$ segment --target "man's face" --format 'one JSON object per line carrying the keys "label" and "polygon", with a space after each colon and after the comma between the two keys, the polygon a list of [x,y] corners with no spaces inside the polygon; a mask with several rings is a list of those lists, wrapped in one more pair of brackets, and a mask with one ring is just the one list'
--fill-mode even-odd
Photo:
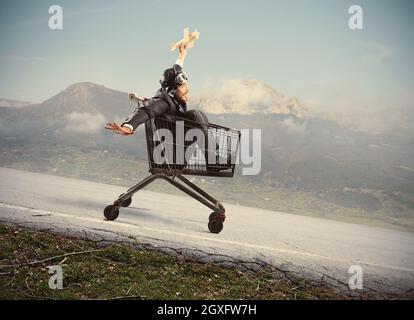
{"label": "man's face", "polygon": [[188,99],[188,96],[189,88],[187,83],[185,83],[183,84],[178,86],[175,93],[175,97],[179,102],[186,103]]}

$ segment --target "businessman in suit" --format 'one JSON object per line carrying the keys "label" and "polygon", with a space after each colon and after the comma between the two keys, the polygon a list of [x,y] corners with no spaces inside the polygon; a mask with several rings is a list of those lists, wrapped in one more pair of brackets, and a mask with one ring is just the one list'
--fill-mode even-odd
{"label": "businessman in suit", "polygon": [[[161,117],[172,120],[178,117],[187,119],[199,125],[196,126],[203,131],[206,145],[207,143],[208,131],[207,126],[209,122],[207,117],[201,110],[187,110],[188,92],[189,94],[188,78],[182,69],[187,53],[187,49],[185,45],[179,46],[179,56],[176,62],[172,67],[165,70],[160,81],[161,87],[152,99],[147,99],[143,102],[143,106],[135,110],[132,115],[121,124],[113,123],[108,123],[105,128],[121,135],[126,136],[132,135],[137,128],[148,120],[155,117]],[[208,156],[205,151],[206,161]],[[201,148],[206,150],[205,145]]]}

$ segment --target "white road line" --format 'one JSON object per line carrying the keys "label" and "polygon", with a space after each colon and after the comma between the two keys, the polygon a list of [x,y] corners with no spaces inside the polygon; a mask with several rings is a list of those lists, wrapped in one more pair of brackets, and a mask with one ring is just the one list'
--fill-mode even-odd
{"label": "white road line", "polygon": [[[43,216],[47,216],[49,217],[54,216],[98,223],[108,226],[109,223],[114,223],[118,227],[122,226],[130,229],[133,228],[137,228],[159,233],[172,235],[176,236],[196,239],[209,241],[240,246],[249,248],[266,250],[295,255],[307,256],[312,258],[328,260],[340,262],[350,265],[355,263],[349,260],[334,258],[308,252],[278,248],[235,241],[188,234],[180,232],[143,226],[122,222],[108,222],[102,219],[98,219],[89,217],[84,217],[48,210],[27,207],[0,202],[0,208],[5,208],[26,211],[33,215],[34,214],[39,217]],[[383,265],[362,261],[358,261],[358,265],[364,265],[401,271],[414,272],[414,269],[387,265]],[[108,231],[112,231],[109,228]]]}

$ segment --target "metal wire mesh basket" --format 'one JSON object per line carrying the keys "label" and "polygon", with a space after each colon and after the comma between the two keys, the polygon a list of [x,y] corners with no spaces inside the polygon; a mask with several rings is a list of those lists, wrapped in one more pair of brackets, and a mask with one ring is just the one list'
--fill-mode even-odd
{"label": "metal wire mesh basket", "polygon": [[202,124],[183,118],[178,117],[170,118],[162,115],[148,120],[145,125],[148,153],[148,160],[151,173],[158,173],[192,175],[224,177],[233,177],[240,138],[240,131],[215,124]]}

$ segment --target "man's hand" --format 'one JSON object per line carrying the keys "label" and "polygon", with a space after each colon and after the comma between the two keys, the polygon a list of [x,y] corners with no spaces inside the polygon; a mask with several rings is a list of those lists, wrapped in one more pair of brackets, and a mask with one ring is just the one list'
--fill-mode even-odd
{"label": "man's hand", "polygon": [[105,125],[105,129],[111,130],[118,134],[126,136],[134,134],[134,131],[133,131],[126,127],[122,127],[119,125],[115,123],[108,123]]}
{"label": "man's hand", "polygon": [[187,54],[187,45],[183,43],[179,47],[179,58],[184,60]]}

